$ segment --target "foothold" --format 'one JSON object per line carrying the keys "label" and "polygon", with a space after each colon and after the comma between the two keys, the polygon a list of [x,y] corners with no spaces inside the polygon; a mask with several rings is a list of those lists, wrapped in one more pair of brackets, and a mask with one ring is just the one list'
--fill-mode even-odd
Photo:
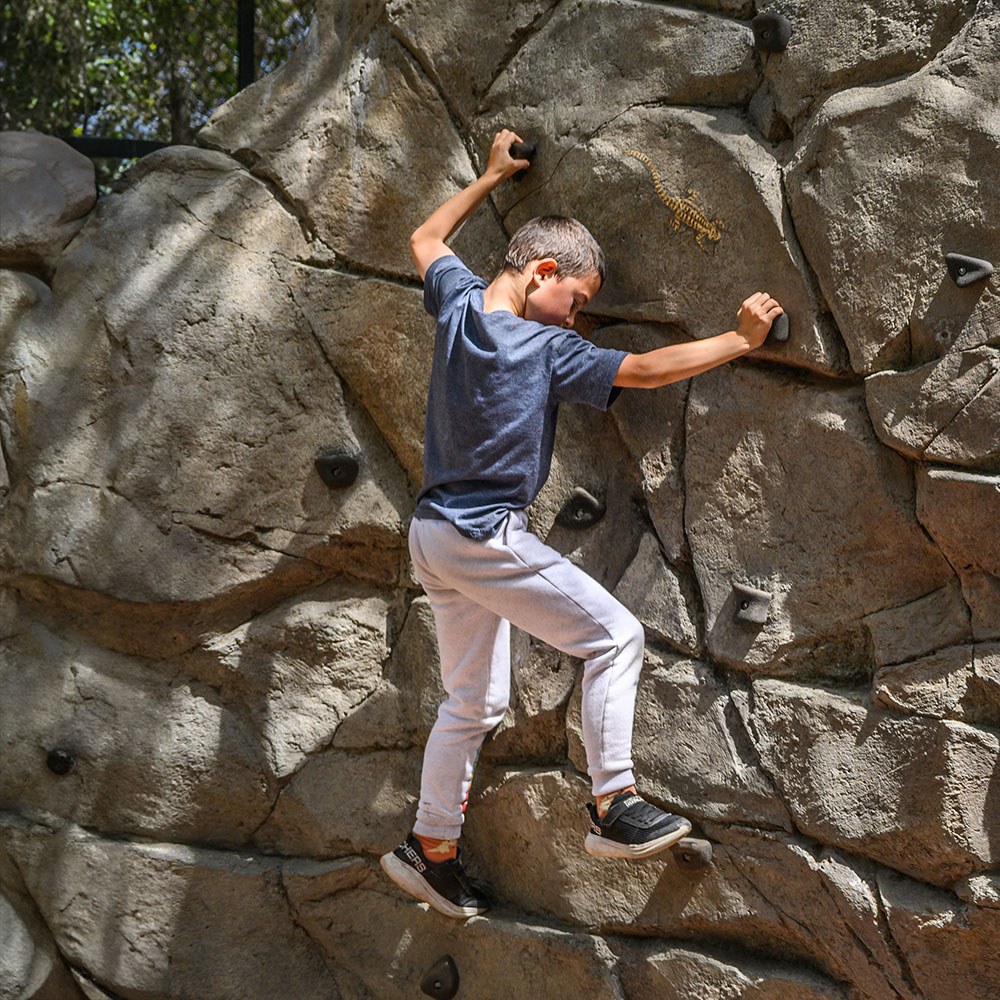
{"label": "foothold", "polygon": [[712,844],[708,841],[700,838],[682,838],[673,848],[674,857],[678,867],[686,871],[698,871],[710,864],[713,854]]}
{"label": "foothold", "polygon": [[737,608],[734,620],[756,624],[764,624],[767,619],[769,605],[772,599],[773,594],[742,584],[734,583],[733,587],[737,598]]}
{"label": "foothold", "polygon": [[454,961],[450,955],[445,955],[426,973],[420,984],[422,992],[438,1000],[451,1000],[458,991],[459,983],[459,974]]}
{"label": "foothold", "polygon": [[[536,146],[532,143],[515,141],[509,148],[510,156],[514,159],[526,159],[533,162],[537,150]],[[513,176],[514,181],[519,180],[527,173],[527,169],[523,169],[516,172]]]}
{"label": "foothold", "polygon": [[581,487],[576,487],[557,515],[556,522],[562,526],[574,530],[581,530],[591,527],[600,521],[606,513],[606,506]]}
{"label": "foothold", "polygon": [[751,24],[756,46],[759,50],[774,53],[779,53],[785,50],[791,35],[791,23],[784,15],[772,14],[759,14],[752,19]]}
{"label": "foothold", "polygon": [[50,771],[57,775],[62,776],[67,774],[74,768],[76,760],[75,756],[71,751],[63,749],[52,749],[47,755],[46,762]]}
{"label": "foothold", "polygon": [[351,486],[356,480],[359,469],[359,463],[354,457],[344,454],[330,453],[321,456],[315,460],[315,466],[324,483],[331,487],[344,488]]}
{"label": "foothold", "polygon": [[773,322],[771,328],[771,334],[775,340],[783,342],[788,340],[789,336],[790,326],[789,318],[787,313],[781,313]]}
{"label": "foothold", "polygon": [[962,287],[989,278],[994,269],[993,265],[988,261],[956,253],[947,253],[945,258],[949,274],[957,286]]}

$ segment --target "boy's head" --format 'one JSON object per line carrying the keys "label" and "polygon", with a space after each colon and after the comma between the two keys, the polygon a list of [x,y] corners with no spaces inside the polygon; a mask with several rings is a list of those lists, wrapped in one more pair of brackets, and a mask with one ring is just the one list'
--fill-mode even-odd
{"label": "boy's head", "polygon": [[508,244],[501,274],[517,274],[527,279],[524,317],[555,325],[572,326],[577,309],[593,297],[605,279],[606,261],[602,250],[588,230],[577,220],[559,216],[546,216],[532,219],[517,230]]}

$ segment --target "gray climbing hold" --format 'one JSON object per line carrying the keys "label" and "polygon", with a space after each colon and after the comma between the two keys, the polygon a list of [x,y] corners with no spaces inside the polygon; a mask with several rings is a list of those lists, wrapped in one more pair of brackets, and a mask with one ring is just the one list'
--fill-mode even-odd
{"label": "gray climbing hold", "polygon": [[761,51],[776,53],[783,52],[787,46],[791,33],[791,22],[785,17],[779,14],[767,13],[757,15],[752,19],[751,24],[756,46]]}
{"label": "gray climbing hold", "polygon": [[423,993],[438,1000],[451,1000],[458,991],[459,983],[459,974],[454,961],[450,955],[445,955],[435,963],[422,979],[420,986]]}
{"label": "gray climbing hold", "polygon": [[52,750],[47,754],[46,763],[50,771],[57,775],[62,776],[67,774],[72,770],[75,765],[75,755],[69,750],[56,748]]}
{"label": "gray climbing hold", "polygon": [[357,478],[359,467],[358,460],[349,455],[337,453],[326,453],[315,460],[315,466],[324,483],[331,487],[338,488],[345,488],[351,486]]}
{"label": "gray climbing hold", "polygon": [[789,336],[790,328],[789,318],[787,313],[781,313],[773,322],[771,328],[771,334],[775,340],[783,342],[788,340]]}
{"label": "gray climbing hold", "polygon": [[591,527],[600,521],[606,513],[606,506],[581,487],[575,487],[569,498],[560,510],[556,517],[556,523],[571,530],[581,530]]}
{"label": "gray climbing hold", "polygon": [[949,273],[955,284],[961,287],[989,278],[994,269],[993,265],[988,261],[956,253],[947,253],[945,259]]}
{"label": "gray climbing hold", "polygon": [[736,609],[734,617],[736,621],[758,624],[764,624],[767,619],[769,605],[773,597],[771,593],[738,583],[734,583],[733,587],[736,598]]}

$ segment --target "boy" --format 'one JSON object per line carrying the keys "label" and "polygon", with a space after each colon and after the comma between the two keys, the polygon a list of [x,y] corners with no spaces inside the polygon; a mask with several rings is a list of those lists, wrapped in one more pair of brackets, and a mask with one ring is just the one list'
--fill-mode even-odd
{"label": "boy", "polygon": [[445,243],[499,183],[530,163],[509,156],[516,134],[506,129],[495,136],[485,174],[441,206],[411,236],[411,252],[424,284],[425,308],[438,319],[425,432],[424,481],[408,537],[413,565],[434,612],[444,686],[448,694],[426,744],[416,822],[407,841],[380,859],[385,872],[401,887],[451,917],[472,916],[489,908],[484,893],[464,876],[457,848],[476,757],[486,733],[499,723],[509,703],[509,623],[585,661],[582,685],[583,736],[594,798],[585,849],[596,857],[642,858],[666,849],[690,831],[690,823],[643,800],[636,791],[630,758],[634,704],[645,647],[640,622],[599,584],[528,531],[525,512],[548,476],[558,402],[582,402],[604,410],[622,387],[653,387],[688,378],[760,346],[781,308],[767,293],[756,293],[741,305],[737,329],[706,340],[635,354],[599,348],[572,331],[575,314],[595,296],[605,278],[605,257],[589,232],[574,219],[532,219],[512,236],[501,272],[489,285],[469,272]]}

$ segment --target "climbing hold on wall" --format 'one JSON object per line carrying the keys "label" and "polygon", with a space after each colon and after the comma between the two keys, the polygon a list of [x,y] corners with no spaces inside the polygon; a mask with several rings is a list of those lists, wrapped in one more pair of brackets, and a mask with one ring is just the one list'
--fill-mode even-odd
{"label": "climbing hold on wall", "polygon": [[783,52],[787,46],[791,33],[791,24],[789,20],[780,14],[765,14],[756,15],[752,20],[751,24],[756,46],[761,51],[776,53]]}
{"label": "climbing hold on wall", "polygon": [[781,313],[773,322],[770,331],[775,340],[784,342],[788,340],[790,327],[788,313]]}
{"label": "climbing hold on wall", "polygon": [[421,981],[420,988],[427,995],[440,1000],[451,1000],[457,992],[459,985],[459,974],[454,961],[450,955],[445,955],[433,965]]}
{"label": "climbing hold on wall", "polygon": [[[517,159],[526,159],[532,162],[537,151],[536,147],[533,143],[516,141],[510,145],[509,151],[512,158]],[[526,168],[516,172],[513,176],[514,181],[519,180],[527,173]]]}
{"label": "climbing hold on wall", "polygon": [[580,530],[591,527],[600,521],[606,512],[606,506],[581,487],[576,487],[557,515],[556,522],[564,527],[575,530]]}
{"label": "climbing hold on wall", "polygon": [[75,756],[71,751],[63,749],[54,749],[48,752],[46,760],[47,765],[50,771],[57,775],[61,776],[69,773],[73,768],[75,764]]}
{"label": "climbing hold on wall", "polygon": [[736,609],[734,617],[736,621],[746,622],[756,624],[764,624],[767,619],[769,605],[772,599],[773,594],[742,584],[734,583],[733,587],[736,598]]}
{"label": "climbing hold on wall", "polygon": [[326,453],[315,460],[315,466],[322,480],[330,487],[343,488],[351,486],[356,480],[359,468],[358,460],[349,455],[337,453]]}
{"label": "climbing hold on wall", "polygon": [[961,287],[989,278],[994,269],[993,265],[988,261],[956,253],[948,253],[945,258],[949,273],[955,284]]}

